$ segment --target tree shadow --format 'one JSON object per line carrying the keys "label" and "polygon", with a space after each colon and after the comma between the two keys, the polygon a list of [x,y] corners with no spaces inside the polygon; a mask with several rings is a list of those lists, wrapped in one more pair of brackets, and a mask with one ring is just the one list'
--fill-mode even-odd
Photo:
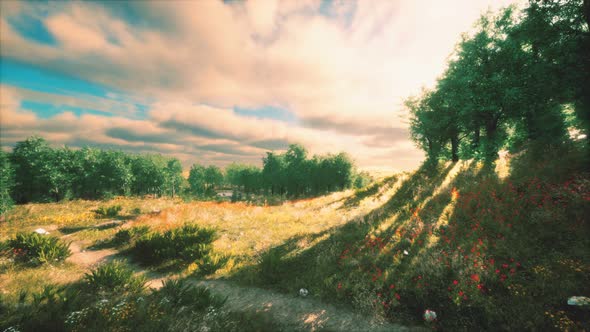
{"label": "tree shadow", "polygon": [[[439,165],[436,169],[423,167],[403,181],[399,188],[386,203],[362,216],[350,220],[343,225],[334,227],[315,234],[301,235],[290,238],[282,244],[272,248],[262,254],[258,265],[243,267],[231,275],[230,279],[240,282],[262,286],[270,286],[285,291],[291,291],[299,287],[313,289],[318,292],[324,285],[317,285],[317,280],[326,280],[338,273],[338,266],[337,261],[343,250],[357,246],[366,240],[368,235],[375,232],[384,221],[397,214],[393,221],[394,225],[409,215],[429,197],[439,187],[455,164]],[[311,242],[329,233],[329,236],[306,248],[299,248],[298,243],[304,239]],[[390,226],[384,231],[388,233],[396,232],[395,226]],[[350,203],[360,200],[358,196],[351,199]]]}
{"label": "tree shadow", "polygon": [[348,209],[353,208],[359,206],[360,202],[366,198],[380,194],[377,198],[383,194],[383,190],[395,184],[395,182],[399,179],[399,175],[393,175],[382,180],[374,183],[366,187],[356,191],[353,195],[342,199],[344,201],[342,205],[339,209]]}

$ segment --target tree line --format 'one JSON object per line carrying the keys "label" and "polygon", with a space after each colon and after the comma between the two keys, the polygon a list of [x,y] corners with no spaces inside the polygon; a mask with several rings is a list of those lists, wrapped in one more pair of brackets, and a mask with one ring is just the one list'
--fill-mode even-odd
{"label": "tree line", "polygon": [[420,95],[407,98],[404,104],[410,113],[411,137],[426,153],[428,161],[469,159],[474,158],[492,163],[496,158],[500,149],[518,150],[526,146],[536,148],[567,143],[586,134],[585,143],[589,147],[590,111],[590,0],[544,1],[531,0],[526,8],[518,11],[513,5],[495,13],[488,13],[480,18],[473,33],[463,35],[449,61],[446,69],[433,89],[424,89]]}
{"label": "tree line", "polygon": [[306,149],[299,145],[292,145],[284,155],[270,152],[263,159],[263,167],[234,163],[223,169],[213,165],[206,167],[195,163],[190,169],[188,179],[184,178],[182,165],[178,159],[155,154],[133,154],[119,151],[90,148],[72,149],[66,147],[52,148],[44,138],[33,136],[16,144],[11,153],[0,151],[0,213],[4,211],[14,202],[18,203],[59,201],[65,199],[101,199],[116,196],[175,196],[180,194],[203,197],[215,195],[219,188],[231,188],[247,194],[278,195],[285,197],[300,197],[306,195],[314,195],[347,188],[354,184],[361,187],[369,181],[367,173],[356,174],[352,160],[345,154],[318,156],[308,159]]}

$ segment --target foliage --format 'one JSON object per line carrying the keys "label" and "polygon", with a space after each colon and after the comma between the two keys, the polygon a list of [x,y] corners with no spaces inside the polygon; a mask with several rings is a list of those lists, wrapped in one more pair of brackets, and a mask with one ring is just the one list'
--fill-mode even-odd
{"label": "foliage", "polygon": [[[491,164],[496,160],[500,149],[519,150],[528,142],[537,142],[529,147],[561,146],[572,139],[566,135],[568,131],[581,131],[590,137],[590,100],[587,96],[590,65],[587,55],[590,42],[587,19],[583,15],[582,0],[569,1],[531,1],[528,7],[521,11],[509,6],[497,14],[489,13],[481,17],[472,33],[464,35],[450,59],[446,70],[433,90],[425,90],[418,96],[408,98],[405,104],[411,115],[411,136],[418,146],[426,151],[429,161],[434,162],[439,159],[457,161],[461,159],[482,159]],[[573,109],[574,116],[563,109]]]}
{"label": "foliage", "polygon": [[119,213],[122,209],[121,205],[113,205],[108,207],[102,206],[93,211],[98,217],[107,218],[112,218],[117,217]]}
{"label": "foliage", "polygon": [[213,274],[218,270],[224,267],[227,263],[230,257],[225,255],[211,253],[204,256],[197,261],[198,274],[204,276],[208,275]]}
{"label": "foliage", "polygon": [[63,261],[72,254],[69,248],[69,244],[64,242],[56,237],[34,233],[18,233],[15,237],[9,240],[7,245],[11,251],[15,261],[29,263],[35,265],[46,264],[50,264]]}
{"label": "foliage", "polygon": [[0,150],[0,215],[4,214],[8,210],[12,207],[13,203],[10,193],[14,185],[14,171],[13,167],[8,158],[10,158],[6,152]]}
{"label": "foliage", "polygon": [[134,245],[131,249],[131,253],[135,259],[144,264],[149,265],[157,265],[167,261],[177,260],[181,263],[186,264],[196,261],[210,254],[212,247],[212,243],[216,238],[216,230],[209,228],[202,228],[196,225],[187,224],[179,228],[172,229],[163,233],[155,232],[150,232],[143,235],[136,240]]}
{"label": "foliage", "polygon": [[111,292],[115,293],[130,292],[138,292],[142,290],[146,280],[142,277],[135,277],[133,271],[122,262],[120,261],[113,261],[99,266],[88,273],[84,275],[85,286],[95,292]]}
{"label": "foliage", "polygon": [[[270,321],[261,319],[257,315],[242,315],[226,311],[224,305],[225,300],[210,293],[208,289],[195,286],[184,280],[169,280],[163,283],[163,287],[158,290],[117,293],[118,292],[98,293],[81,285],[70,285],[62,287],[48,286],[40,292],[32,293],[22,293],[16,303],[1,302],[3,309],[0,313],[0,325],[7,328],[24,332],[41,331],[164,331],[210,331],[215,332],[253,330],[263,331],[276,329]],[[262,328],[250,319],[266,323]]]}
{"label": "foliage", "polygon": [[117,232],[114,236],[112,240],[112,244],[116,246],[120,246],[132,243],[139,238],[148,233],[150,229],[149,226],[144,225],[142,226],[135,226],[131,228],[127,229],[122,229]]}

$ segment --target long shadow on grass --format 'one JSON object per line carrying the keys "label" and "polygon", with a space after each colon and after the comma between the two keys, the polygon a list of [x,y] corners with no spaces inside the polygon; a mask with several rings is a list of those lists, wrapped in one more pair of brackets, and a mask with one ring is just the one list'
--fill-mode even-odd
{"label": "long shadow on grass", "polygon": [[[312,292],[323,297],[334,297],[332,292],[325,293],[326,284],[335,284],[337,275],[341,272],[337,261],[342,251],[362,244],[370,233],[374,232],[383,222],[394,215],[405,216],[413,211],[429,197],[438,188],[454,165],[450,164],[446,166],[440,166],[436,169],[430,169],[423,167],[404,181],[396,192],[387,202],[358,219],[352,220],[343,225],[326,230],[321,233],[294,237],[262,254],[258,265],[245,267],[235,273],[230,277],[237,281],[255,284],[259,286],[270,286],[288,292],[302,288],[307,288]],[[301,248],[297,245],[303,238],[311,243],[318,238],[329,233],[327,238],[319,241],[308,248]],[[392,232],[396,229],[389,227],[388,231]]]}
{"label": "long shadow on grass", "polygon": [[[384,187],[392,186],[398,179],[400,175],[395,175],[374,183],[362,189],[358,190],[352,195],[341,200],[345,200],[342,205],[339,209],[349,209],[358,206],[362,200],[368,197],[376,195],[380,193],[380,189]],[[381,193],[379,196],[383,195]]]}

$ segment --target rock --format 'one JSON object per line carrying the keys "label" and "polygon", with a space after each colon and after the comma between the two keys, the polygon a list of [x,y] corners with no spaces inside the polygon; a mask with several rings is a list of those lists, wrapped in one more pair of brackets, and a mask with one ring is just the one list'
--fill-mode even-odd
{"label": "rock", "polygon": [[307,289],[303,288],[302,287],[299,291],[299,295],[303,297],[306,297],[308,295],[309,291]]}
{"label": "rock", "polygon": [[42,228],[39,228],[33,231],[38,234],[45,235],[49,234],[49,232]]}

